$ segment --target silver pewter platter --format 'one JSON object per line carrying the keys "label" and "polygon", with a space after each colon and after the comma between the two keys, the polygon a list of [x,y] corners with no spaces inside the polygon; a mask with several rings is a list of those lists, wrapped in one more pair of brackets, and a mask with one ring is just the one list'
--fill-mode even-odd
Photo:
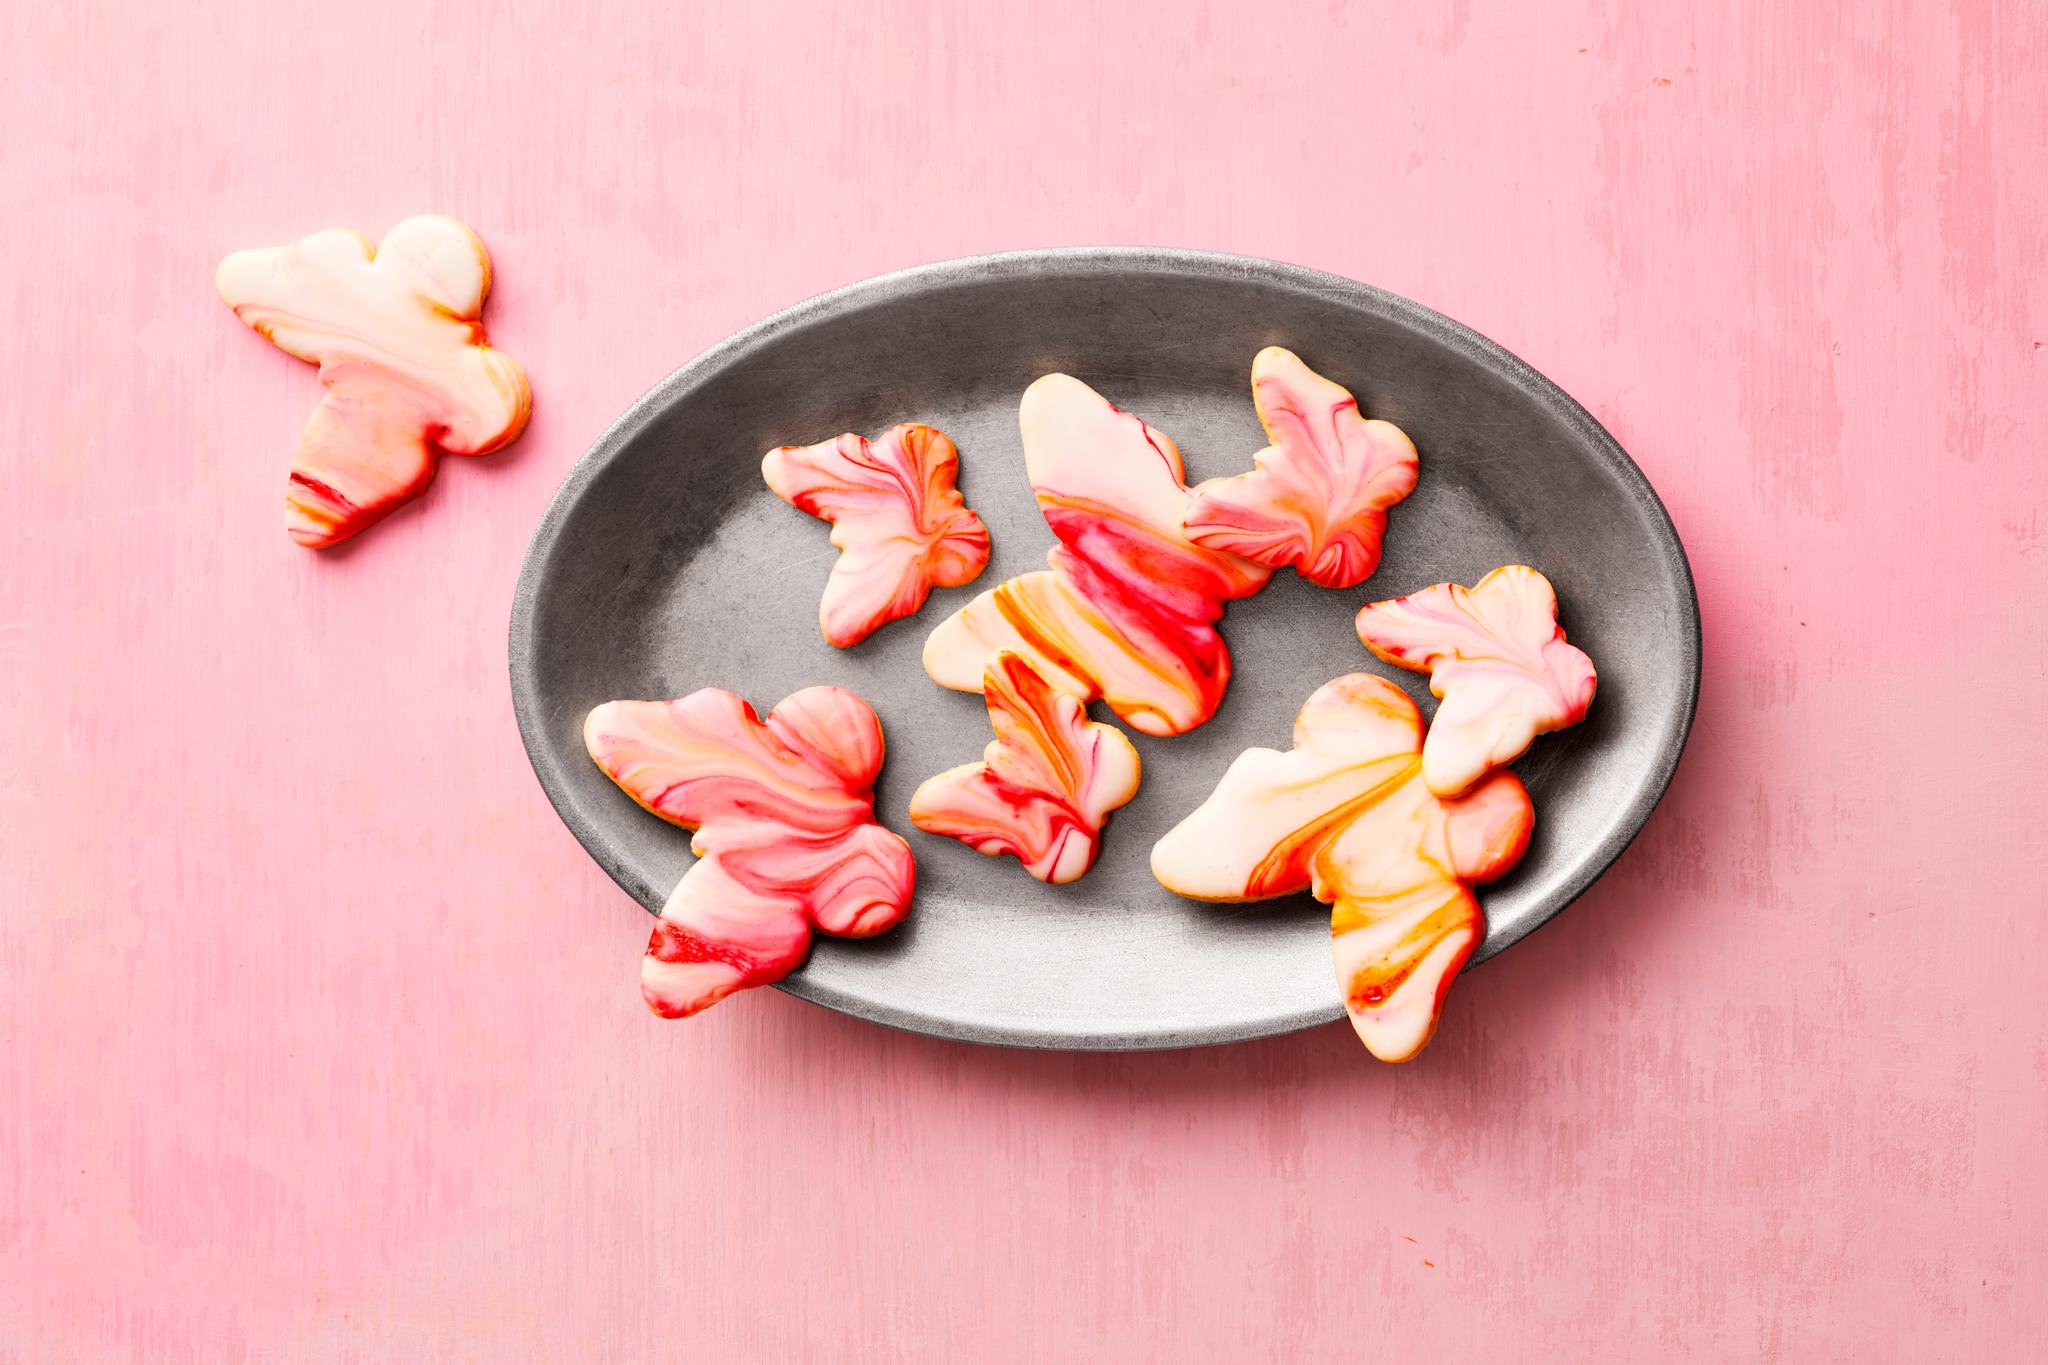
{"label": "silver pewter platter", "polygon": [[[1521,940],[1587,889],[1634,838],[1668,785],[1692,722],[1701,657],[1699,612],[1684,552],[1659,499],[1617,442],[1559,388],[1483,336],[1405,299],[1340,277],[1252,258],[1181,250],[1064,248],[953,260],[858,283],[786,309],[716,345],[661,382],[600,436],[565,481],[534,534],[517,589],[511,629],[511,690],[535,773],[567,826],[619,885],[655,912],[692,861],[688,834],[635,807],[590,761],[580,739],[585,713],[604,700],[673,698],[710,685],[742,694],[763,714],[794,690],[825,683],[856,691],[880,716],[888,745],[876,816],[911,842],[920,875],[911,919],[870,941],[818,937],[809,961],[780,987],[805,999],[898,1028],[993,1045],[1102,1050],[1185,1047],[1261,1037],[1341,1018],[1324,908],[1305,895],[1248,906],[1211,906],[1168,894],[1148,873],[1151,845],[1207,796],[1231,759],[1251,745],[1287,749],[1296,712],[1317,686],[1351,671],[1389,675],[1432,714],[1426,678],[1381,665],[1354,635],[1358,606],[1522,562],[1549,575],[1569,637],[1596,661],[1600,689],[1587,722],[1539,740],[1517,765],[1538,811],[1534,839],[1521,866],[1481,894],[1490,927],[1474,965]],[[1236,665],[1230,691],[1213,721],[1179,739],[1129,733],[1145,765],[1140,795],[1111,819],[1099,864],[1078,882],[1059,888],[909,824],[905,806],[923,778],[978,757],[991,736],[981,697],[938,688],[920,667],[930,628],[983,589],[1044,565],[1052,540],[1025,477],[1016,408],[1025,386],[1048,371],[1076,375],[1180,444],[1190,481],[1244,472],[1265,442],[1250,399],[1249,364],[1265,345],[1284,345],[1412,437],[1421,455],[1418,489],[1393,511],[1380,570],[1359,589],[1320,590],[1283,569],[1259,596],[1230,605],[1221,626]],[[784,504],[762,484],[762,453],[907,421],[939,426],[961,449],[961,489],[993,533],[993,559],[981,577],[845,651],[826,644],[817,625],[819,597],[835,557],[829,526]]]}

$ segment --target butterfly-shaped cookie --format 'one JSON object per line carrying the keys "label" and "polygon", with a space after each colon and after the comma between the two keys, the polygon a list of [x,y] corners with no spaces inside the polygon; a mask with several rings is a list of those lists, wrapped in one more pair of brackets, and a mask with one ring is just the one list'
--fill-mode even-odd
{"label": "butterfly-shaped cookie", "polygon": [[356,534],[427,490],[441,453],[481,456],[517,438],[527,422],[531,395],[521,367],[488,345],[480,318],[491,284],[491,261],[480,239],[467,226],[448,218],[428,214],[401,222],[376,246],[352,230],[321,231],[283,248],[240,251],[223,260],[216,274],[217,290],[240,318],[286,351],[318,365],[325,392],[300,440],[287,488],[287,532],[301,544],[322,549]]}
{"label": "butterfly-shaped cookie", "polygon": [[1351,392],[1314,372],[1289,350],[1269,346],[1255,357],[1251,374],[1255,406],[1271,445],[1256,456],[1254,472],[1201,485],[1182,522],[1189,542],[1209,549],[1230,551],[1270,566],[1294,565],[1302,576],[1326,588],[1350,588],[1367,579],[1379,564],[1388,508],[1405,498],[1417,484],[1417,454],[1410,439],[1390,422],[1363,419]]}
{"label": "butterfly-shaped cookie", "polygon": [[885,753],[881,729],[871,709],[859,697],[838,688],[816,686],[790,695],[762,721],[743,698],[711,687],[674,701],[613,701],[593,709],[585,724],[585,743],[594,760],[638,805],[695,833],[691,846],[699,860],[683,875],[658,919],[643,962],[642,992],[651,1010],[665,1017],[688,1017],[737,990],[778,982],[804,960],[814,928],[841,936],[866,937],[889,929],[907,915],[915,883],[914,859],[904,839],[873,822],[873,787]]}
{"label": "butterfly-shaped cookie", "polygon": [[1519,758],[1536,736],[1577,723],[1585,717],[1596,690],[1596,671],[1587,655],[1569,643],[1556,621],[1557,598],[1547,577],[1526,566],[1512,565],[1494,570],[1469,590],[1454,583],[1439,584],[1406,597],[1367,605],[1357,614],[1356,627],[1363,642],[1380,659],[1402,668],[1431,674],[1431,691],[1441,700],[1424,747],[1423,769],[1431,791],[1447,797],[1465,790],[1491,770]]}
{"label": "butterfly-shaped cookie", "polygon": [[820,625],[827,642],[840,647],[852,646],[883,625],[917,612],[934,587],[955,587],[973,580],[986,565],[991,547],[986,528],[957,492],[958,453],[952,441],[936,429],[920,423],[897,426],[872,443],[852,432],[814,446],[777,448],[763,458],[763,475],[770,489],[800,510],[833,523],[831,542],[841,550],[821,600]]}
{"label": "butterfly-shaped cookie", "polygon": [[1089,720],[1082,700],[1048,683],[1022,655],[1002,650],[987,663],[984,692],[996,739],[987,746],[983,761],[955,768],[925,781],[913,796],[909,815],[918,828],[957,839],[986,854],[1014,854],[1034,878],[1057,885],[1078,879],[1094,863],[1108,813],[1128,803],[1138,791],[1141,760],[1129,741],[1115,727]]}
{"label": "butterfly-shaped cookie", "polygon": [[1035,381],[1022,398],[1020,418],[1028,474],[1041,509],[1060,543],[1048,553],[1051,571],[1022,575],[978,597],[932,631],[924,651],[925,668],[942,686],[979,692],[989,656],[1004,648],[1025,656],[1048,682],[1086,701],[1101,697],[1132,727],[1151,735],[1180,735],[1212,716],[1230,680],[1230,653],[1214,626],[1226,602],[1254,594],[1270,579],[1272,568],[1232,553],[1195,546],[1182,534],[1181,521],[1194,494],[1185,484],[1182,459],[1174,442],[1068,375],[1052,374]]}
{"label": "butterfly-shaped cookie", "polygon": [[1533,827],[1533,809],[1521,781],[1510,772],[1498,771],[1461,798],[1446,801],[1432,794],[1423,779],[1423,725],[1416,707],[1398,687],[1378,676],[1354,673],[1318,689],[1298,715],[1291,752],[1252,748],[1235,759],[1208,800],[1154,846],[1153,873],[1165,887],[1190,898],[1223,902],[1256,901],[1307,889],[1332,908],[1333,957],[1346,1009],[1362,1041],[1377,1057],[1400,1062],[1418,1053],[1434,1031],[1448,987],[1484,933],[1484,919],[1470,886],[1500,878],[1520,860]]}

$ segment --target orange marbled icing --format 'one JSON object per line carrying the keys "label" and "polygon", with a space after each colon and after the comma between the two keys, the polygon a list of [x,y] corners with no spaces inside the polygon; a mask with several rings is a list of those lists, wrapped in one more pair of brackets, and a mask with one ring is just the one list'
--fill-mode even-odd
{"label": "orange marbled icing", "polygon": [[1400,1062],[1418,1053],[1434,1031],[1448,987],[1484,933],[1484,920],[1470,886],[1496,879],[1519,862],[1533,827],[1533,808],[1518,777],[1499,771],[1462,798],[1447,801],[1431,794],[1422,777],[1423,722],[1413,703],[1394,685],[1374,675],[1353,673],[1327,684],[1311,697],[1296,720],[1293,751],[1251,748],[1234,761],[1209,799],[1154,846],[1153,873],[1165,887],[1190,898],[1224,902],[1257,901],[1306,889],[1332,907],[1333,958],[1346,1009],[1362,1041],[1377,1057]]}
{"label": "orange marbled icing", "polygon": [[1312,370],[1289,350],[1269,346],[1255,357],[1251,374],[1255,406],[1271,445],[1256,456],[1254,472],[1202,485],[1182,521],[1190,543],[1236,553],[1274,567],[1294,565],[1302,576],[1326,588],[1349,588],[1366,580],[1379,564],[1388,508],[1405,498],[1417,484],[1417,454],[1410,439],[1390,422],[1363,419],[1351,393]]}
{"label": "orange marbled icing", "polygon": [[1060,543],[1048,553],[1051,571],[1023,575],[983,594],[933,630],[924,651],[925,668],[936,681],[957,690],[980,691],[989,656],[1006,648],[1026,657],[1047,681],[1088,701],[1101,697],[1131,726],[1151,735],[1178,735],[1210,718],[1231,676],[1229,651],[1214,627],[1227,601],[1257,593],[1273,569],[1235,554],[1193,546],[1181,532],[1181,519],[1195,493],[1185,485],[1181,455],[1171,440],[1069,376],[1054,373],[1037,380],[1022,397],[1020,418],[1027,468],[1039,504]]}
{"label": "orange marbled icing", "polygon": [[1439,584],[1406,597],[1367,605],[1356,616],[1359,637],[1378,658],[1407,670],[1430,673],[1432,693],[1441,699],[1423,750],[1424,775],[1433,793],[1449,797],[1465,790],[1490,770],[1519,758],[1536,736],[1582,721],[1596,692],[1596,672],[1588,656],[1569,643],[1556,621],[1556,596],[1546,576],[1526,566],[1510,565],[1491,572],[1470,590],[1453,583]]}
{"label": "orange marbled icing", "polygon": [[286,247],[240,251],[224,259],[216,273],[217,290],[239,317],[286,352],[319,365],[326,392],[301,437],[287,489],[287,531],[301,545],[323,549],[358,533],[424,492],[434,476],[439,453],[479,455],[504,447],[522,432],[530,411],[530,391],[520,366],[487,344],[480,313],[491,286],[490,258],[477,234],[453,219],[427,214],[398,223],[377,246],[350,230],[322,231]]}
{"label": "orange marbled icing", "polygon": [[802,511],[833,523],[832,543],[842,551],[827,582],[820,608],[820,628],[831,645],[849,647],[884,625],[917,612],[934,587],[954,587],[972,581],[986,565],[991,547],[986,528],[955,488],[959,456],[952,440],[926,424],[899,424],[873,443],[852,432],[810,447],[780,447],[763,457],[763,477],[773,491]]}
{"label": "orange marbled icing", "polygon": [[1054,884],[1072,882],[1088,870],[1098,854],[1101,832],[1110,812],[1128,803],[1137,793],[1141,764],[1135,749],[1114,727],[1089,720],[1082,700],[1048,683],[1023,656],[1003,650],[987,662],[984,692],[996,739],[987,746],[983,761],[948,770],[923,783],[910,801],[911,820],[921,829],[960,840],[988,855],[1014,854],[1034,878]]}
{"label": "orange marbled icing", "polygon": [[683,875],[661,913],[643,961],[642,990],[650,1009],[666,1018],[692,1015],[735,991],[778,982],[805,959],[813,928],[840,936],[867,937],[894,926],[907,914],[915,883],[915,862],[904,839],[872,821],[873,786],[885,754],[881,729],[871,709],[859,697],[836,687],[812,687],[786,697],[762,722],[745,699],[711,687],[674,701],[614,701],[593,709],[585,724],[585,744],[598,765],[644,809],[695,832],[691,847],[700,860]]}

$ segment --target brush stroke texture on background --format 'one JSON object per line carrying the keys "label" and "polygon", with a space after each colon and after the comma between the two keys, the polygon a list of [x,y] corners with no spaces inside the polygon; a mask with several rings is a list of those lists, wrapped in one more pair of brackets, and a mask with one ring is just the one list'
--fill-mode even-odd
{"label": "brush stroke texture on background", "polygon": [[[1101,1360],[1142,1334],[1156,1359],[2020,1360],[2048,1333],[2048,1030],[2043,678],[2048,669],[2048,174],[2048,12],[2039,3],[1618,5],[1569,0],[763,4],[144,5],[112,0],[0,11],[0,433],[0,1362],[231,1361]],[[979,250],[1152,242],[1268,255],[1390,287],[1495,337],[1586,403],[1645,467],[1691,551],[1708,635],[1699,723],[1667,800],[1609,877],[1547,929],[1458,984],[1432,1048],[1399,1069],[1364,1058],[1348,1027],[1182,1054],[1105,1056],[1004,1053],[896,1034],[760,991],[676,1026],[647,1014],[635,978],[649,923],[557,822],[525,765],[505,684],[505,621],[525,539],[573,459],[632,398],[707,344],[783,305],[854,278]],[[475,225],[494,257],[489,336],[529,369],[536,400],[528,434],[502,454],[448,463],[427,495],[349,546],[311,556],[277,532],[279,466],[320,394],[314,368],[252,340],[211,288],[221,257],[346,222],[372,236],[423,210]]]}

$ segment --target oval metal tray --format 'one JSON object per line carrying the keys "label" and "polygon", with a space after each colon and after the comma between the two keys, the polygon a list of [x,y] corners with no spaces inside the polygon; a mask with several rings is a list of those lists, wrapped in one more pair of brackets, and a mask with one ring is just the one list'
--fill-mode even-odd
{"label": "oval metal tray", "polygon": [[[1540,740],[1516,766],[1536,801],[1537,831],[1521,866],[1481,894],[1489,928],[1474,965],[1522,939],[1580,895],[1632,841],[1667,786],[1692,723],[1702,653],[1698,608],[1684,551],[1662,506],[1633,461],[1577,403],[1496,344],[1410,301],[1346,279],[1262,260],[1173,249],[1067,249],[966,258],[853,284],[774,315],[704,352],[631,406],[575,466],[535,532],[518,585],[511,631],[512,695],[533,768],[562,818],[599,864],[652,912],[691,862],[687,834],[638,809],[587,758],[579,731],[587,710],[605,700],[678,697],[705,685],[737,691],[763,713],[794,690],[824,682],[854,690],[877,710],[889,745],[876,816],[912,842],[921,878],[910,921],[871,941],[824,937],[781,989],[856,1016],[924,1033],[991,1044],[1082,1049],[1175,1048],[1259,1037],[1341,1018],[1324,908],[1304,895],[1246,907],[1205,905],[1168,894],[1148,874],[1151,844],[1206,797],[1233,756],[1252,744],[1287,749],[1297,709],[1322,682],[1355,670],[1390,676],[1432,713],[1426,678],[1385,667],[1358,643],[1351,620],[1358,606],[1521,561],[1553,581],[1567,632],[1600,669],[1599,693],[1586,723]],[[1261,595],[1230,606],[1221,627],[1235,658],[1232,688],[1214,720],[1180,739],[1131,734],[1145,765],[1140,795],[1111,820],[1098,866],[1064,888],[909,825],[905,804],[924,777],[977,757],[991,736],[981,698],[938,688],[919,664],[929,628],[978,592],[1043,564],[1052,541],[1024,475],[1016,405],[1027,384],[1052,370],[1076,375],[1180,444],[1191,481],[1244,471],[1265,443],[1251,403],[1248,367],[1260,347],[1284,344],[1413,438],[1421,457],[1418,489],[1392,512],[1382,566],[1357,590],[1320,590],[1283,569]],[[826,645],[817,628],[817,601],[834,557],[829,527],[780,502],[761,482],[763,452],[855,431],[872,436],[903,420],[935,424],[960,446],[963,492],[991,529],[995,552],[984,575],[847,651]]]}

